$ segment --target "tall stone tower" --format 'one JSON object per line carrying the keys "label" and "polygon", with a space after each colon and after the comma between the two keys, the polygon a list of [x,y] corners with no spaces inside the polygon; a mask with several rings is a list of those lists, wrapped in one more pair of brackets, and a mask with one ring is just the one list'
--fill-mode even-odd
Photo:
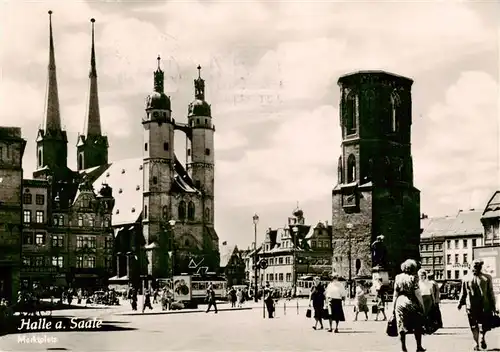
{"label": "tall stone tower", "polygon": [[49,11],[49,54],[48,77],[46,113],[43,127],[39,129],[36,141],[37,147],[37,168],[34,174],[34,178],[41,178],[46,177],[50,173],[58,178],[62,174],[67,172],[67,133],[61,127],[61,122],[56,71],[54,45],[51,16],[53,11]]}
{"label": "tall stone tower", "polygon": [[163,231],[162,223],[170,219],[163,219],[164,214],[172,214],[170,198],[170,192],[172,184],[175,158],[174,153],[174,122],[171,116],[171,104],[170,99],[164,92],[164,73],[160,67],[160,57],[158,57],[158,67],[154,74],[154,92],[148,96],[146,104],[146,114],[142,121],[144,129],[143,164],[143,208],[142,213],[143,233],[146,244],[146,250],[148,262],[148,274],[157,277],[165,277],[169,259],[166,254],[170,244],[165,236],[160,235]]}
{"label": "tall stone tower", "polygon": [[202,216],[203,224],[213,226],[214,222],[214,136],[215,128],[212,123],[211,107],[205,100],[205,82],[201,77],[201,67],[198,65],[199,77],[194,80],[195,92],[195,100],[189,104],[188,111],[188,124],[191,129],[191,144],[188,150],[187,167],[188,172],[196,187],[202,194],[202,207],[203,211]]}
{"label": "tall stone tower", "polygon": [[78,135],[77,150],[77,167],[78,171],[102,165],[108,164],[108,141],[107,136],[103,136],[101,130],[100,112],[99,107],[96,63],[94,32],[94,25],[95,21],[92,17],[91,21],[92,25],[91,52],[91,61],[89,77],[90,84],[89,91],[89,95],[88,114],[86,124],[86,129],[83,135]]}
{"label": "tall stone tower", "polygon": [[340,118],[342,133],[342,152],[338,164],[338,184],[332,191],[333,203],[332,227],[333,231],[333,270],[345,277],[371,277],[372,261],[371,244],[379,235],[383,235],[386,248],[388,261],[387,268],[390,276],[397,274],[401,263],[408,258],[419,259],[420,213],[420,192],[413,186],[413,173],[411,147],[411,131],[412,117],[411,88],[413,80],[381,71],[363,71],[341,77],[338,82],[341,89]]}
{"label": "tall stone tower", "polygon": [[26,144],[26,142],[21,136],[21,129],[16,127],[0,127],[0,246],[2,249],[0,252],[0,297],[8,299],[12,303],[16,301],[18,289],[20,285],[21,245],[22,223],[22,181],[23,177],[22,160]]}

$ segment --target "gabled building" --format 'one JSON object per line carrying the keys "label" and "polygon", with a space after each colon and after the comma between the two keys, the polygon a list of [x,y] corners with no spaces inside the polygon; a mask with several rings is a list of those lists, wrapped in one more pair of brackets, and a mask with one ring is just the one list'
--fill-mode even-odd
{"label": "gabled building", "polygon": [[484,227],[484,246],[500,246],[500,191],[496,191],[490,199],[487,204],[483,212],[482,211],[481,221]]}
{"label": "gabled building", "polygon": [[228,245],[225,240],[220,247],[220,272],[226,277],[227,281],[227,287],[230,287],[234,285],[241,285],[245,283],[245,261],[243,257],[243,253],[240,251],[236,245]]}

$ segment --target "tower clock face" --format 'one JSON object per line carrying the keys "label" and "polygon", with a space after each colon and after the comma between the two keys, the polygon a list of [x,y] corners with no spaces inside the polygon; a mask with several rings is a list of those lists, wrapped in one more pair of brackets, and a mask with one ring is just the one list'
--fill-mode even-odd
{"label": "tower clock face", "polygon": [[350,193],[348,194],[344,194],[343,197],[343,205],[346,206],[356,206],[356,196],[354,193]]}

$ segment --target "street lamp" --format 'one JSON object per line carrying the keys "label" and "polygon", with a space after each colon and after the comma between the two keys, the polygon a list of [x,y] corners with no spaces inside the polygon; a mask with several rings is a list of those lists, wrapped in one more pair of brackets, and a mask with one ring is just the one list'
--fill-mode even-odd
{"label": "street lamp", "polygon": [[349,295],[352,296],[352,270],[351,245],[351,231],[353,227],[353,224],[347,222],[346,227],[348,231],[348,260],[349,264],[348,271],[349,279],[348,277],[349,287]]}
{"label": "street lamp", "polygon": [[170,238],[170,245],[171,265],[171,272],[172,288],[173,288],[174,271],[174,267],[175,261],[174,263],[175,257],[175,243],[174,230],[173,230],[176,223],[176,221],[172,219],[168,221],[169,226]]}
{"label": "street lamp", "polygon": [[293,296],[296,297],[296,293],[297,289],[296,287],[297,283],[297,269],[296,260],[297,262],[296,253],[296,248],[298,228],[297,226],[293,226],[292,230],[294,234],[293,241],[293,252],[292,250],[293,256],[293,288],[294,286]]}
{"label": "street lamp", "polygon": [[258,302],[257,292],[258,288],[258,280],[257,273],[258,275],[257,260],[257,244],[256,246],[257,240],[257,225],[259,221],[259,216],[255,213],[253,217],[254,231],[254,298],[255,302]]}

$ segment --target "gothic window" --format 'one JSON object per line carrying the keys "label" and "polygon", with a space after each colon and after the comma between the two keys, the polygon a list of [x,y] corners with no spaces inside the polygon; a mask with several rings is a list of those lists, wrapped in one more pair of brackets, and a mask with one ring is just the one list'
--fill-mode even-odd
{"label": "gothic window", "polygon": [[188,220],[194,220],[195,214],[195,206],[193,202],[191,200],[188,204]]}
{"label": "gothic window", "polygon": [[210,150],[211,149],[207,148],[205,150],[205,155],[208,156],[210,155]]}
{"label": "gothic window", "polygon": [[347,167],[347,183],[350,183],[355,181],[356,179],[356,161],[355,156],[351,154],[348,158]]}
{"label": "gothic window", "polygon": [[38,165],[41,166],[42,166],[42,151],[40,148],[38,151]]}
{"label": "gothic window", "polygon": [[343,183],[343,174],[342,176],[343,170],[342,161],[342,157],[339,157],[338,164],[338,183]]}
{"label": "gothic window", "polygon": [[356,133],[357,128],[358,106],[358,95],[351,93],[347,96],[344,107],[344,115],[346,123],[346,134],[349,135]]}
{"label": "gothic window", "polygon": [[162,209],[162,216],[164,220],[168,220],[169,217],[168,206],[163,206]]}
{"label": "gothic window", "polygon": [[153,184],[157,184],[158,180],[156,176],[154,176],[153,179]]}
{"label": "gothic window", "polygon": [[147,219],[148,217],[148,208],[146,204],[144,207],[144,218]]}
{"label": "gothic window", "polygon": [[148,151],[148,143],[145,143],[144,146],[144,150],[147,151]]}
{"label": "gothic window", "polygon": [[205,218],[208,220],[210,217],[210,209],[207,207],[205,210]]}
{"label": "gothic window", "polygon": [[184,220],[186,217],[186,205],[185,201],[181,201],[178,206],[178,216],[179,220]]}
{"label": "gothic window", "polygon": [[168,142],[164,142],[163,146],[164,150],[164,151],[168,151],[169,149],[169,143]]}
{"label": "gothic window", "polygon": [[391,123],[390,127],[390,131],[393,132],[397,132],[398,127],[398,123],[397,118],[399,107],[401,102],[400,101],[399,95],[395,92],[394,91],[391,95],[390,100],[390,116],[391,118],[390,123]]}
{"label": "gothic window", "polygon": [[191,149],[189,149],[191,148],[187,149],[187,155],[190,156],[191,156]]}
{"label": "gothic window", "polygon": [[78,163],[78,167],[81,171],[82,170],[84,166],[83,159],[83,153],[81,153],[79,154]]}

